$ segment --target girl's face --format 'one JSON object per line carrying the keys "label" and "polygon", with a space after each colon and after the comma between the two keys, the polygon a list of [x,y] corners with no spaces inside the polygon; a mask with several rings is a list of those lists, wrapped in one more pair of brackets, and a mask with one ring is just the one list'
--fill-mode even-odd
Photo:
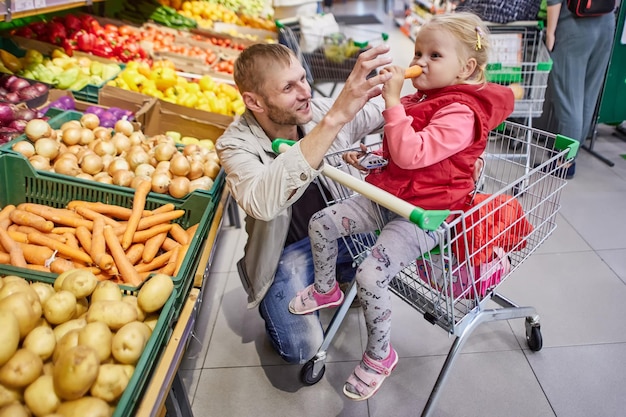
{"label": "girl's face", "polygon": [[458,52],[462,46],[456,38],[449,32],[437,27],[425,27],[419,31],[415,43],[415,55],[410,65],[418,65],[422,67],[423,73],[418,77],[412,79],[413,86],[418,90],[429,90],[459,84],[466,80],[473,72],[476,66],[476,62],[474,58],[467,59],[460,56]]}

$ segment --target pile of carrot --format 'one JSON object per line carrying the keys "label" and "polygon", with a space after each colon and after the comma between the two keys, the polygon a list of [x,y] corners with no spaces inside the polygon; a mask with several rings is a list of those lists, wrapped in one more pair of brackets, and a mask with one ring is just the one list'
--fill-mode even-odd
{"label": "pile of carrot", "polygon": [[5,206],[0,211],[0,263],[46,272],[61,273],[69,269],[84,268],[89,269],[101,280],[112,280],[126,285],[139,286],[152,272],[176,276],[199,224],[193,225],[186,230],[173,221],[185,215],[185,210],[176,210],[174,205],[169,203],[152,210],[146,210],[146,200],[152,184],[146,180],[136,188],[131,208],[98,202],[70,201],[66,208],[56,208],[34,203],[25,203]]}

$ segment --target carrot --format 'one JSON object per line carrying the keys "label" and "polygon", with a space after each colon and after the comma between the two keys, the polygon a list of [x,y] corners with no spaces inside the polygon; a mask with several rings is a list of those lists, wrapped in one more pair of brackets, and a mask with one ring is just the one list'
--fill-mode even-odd
{"label": "carrot", "polygon": [[133,237],[137,229],[139,222],[142,217],[145,206],[147,196],[151,189],[151,182],[145,180],[140,182],[135,190],[132,207],[132,213],[128,220],[128,224],[127,225],[121,241],[121,245],[124,250],[128,249],[133,242]]}
{"label": "carrot", "polygon": [[145,230],[137,231],[134,235],[133,239],[133,243],[143,243],[152,237],[164,232],[168,232],[172,229],[172,224],[160,224]]}
{"label": "carrot", "polygon": [[76,227],[75,235],[79,242],[81,247],[85,249],[87,252],[91,254],[92,233],[87,228],[83,226]]}
{"label": "carrot", "polygon": [[190,240],[186,232],[179,224],[176,223],[175,222],[169,232],[171,237],[176,241],[182,245],[184,245],[188,244]]}
{"label": "carrot", "polygon": [[114,260],[106,251],[106,244],[104,236],[105,220],[104,222],[103,216],[98,216],[93,222],[93,229],[90,254],[95,263],[103,270],[108,270],[114,266]]}
{"label": "carrot", "polygon": [[163,232],[152,237],[146,240],[144,249],[142,255],[142,260],[144,263],[148,263],[156,256],[164,241],[167,236],[167,232]]}
{"label": "carrot", "polygon": [[164,266],[169,260],[172,254],[171,252],[166,252],[156,257],[151,261],[146,263],[141,263],[135,266],[135,268],[139,273],[143,272],[154,271]]}
{"label": "carrot", "polygon": [[419,65],[415,65],[406,69],[404,78],[407,79],[411,78],[415,78],[421,75],[422,73],[422,69]]}
{"label": "carrot", "polygon": [[126,256],[133,265],[134,265],[141,260],[144,249],[144,244],[142,243],[138,243],[131,245],[131,246],[126,252]]}
{"label": "carrot", "polygon": [[117,221],[110,217],[97,212],[89,208],[80,206],[75,209],[76,213],[80,214],[84,218],[92,221],[98,217],[102,217],[105,221],[105,223],[114,227],[117,227],[121,225]]}
{"label": "carrot", "polygon": [[49,264],[50,273],[51,272],[59,274],[71,270],[76,269],[75,264],[71,261],[67,259],[63,258],[57,258]]}
{"label": "carrot", "polygon": [[173,203],[168,203],[164,204],[151,211],[153,213],[150,215],[154,215],[167,212],[174,210],[175,207]]}
{"label": "carrot", "polygon": [[168,223],[176,219],[181,217],[185,214],[185,210],[176,210],[163,213],[159,213],[148,216],[141,218],[137,226],[137,230],[143,230],[162,223]]}
{"label": "carrot", "polygon": [[188,237],[188,242],[191,242],[199,226],[199,223],[196,223],[188,228],[187,230],[186,228],[186,233]]}
{"label": "carrot", "polygon": [[[105,241],[114,260],[122,278],[125,282],[135,286],[140,285],[143,281],[134,267],[128,259],[118,239],[113,230],[110,226],[105,226],[104,233]],[[140,184],[148,183],[145,181]]]}
{"label": "carrot", "polygon": [[181,246],[180,243],[177,242],[173,239],[169,237],[167,237],[163,243],[162,248],[166,251],[170,251],[177,247]]}
{"label": "carrot", "polygon": [[177,261],[181,247],[183,246],[179,245],[170,251],[171,255],[168,262],[164,267],[159,270],[159,272],[168,275],[173,276],[176,268]]}
{"label": "carrot", "polygon": [[54,254],[53,250],[47,247],[36,245],[24,243],[18,243],[22,249],[26,262],[30,264],[43,265],[52,258]]}
{"label": "carrot", "polygon": [[174,271],[174,275],[178,274],[181,267],[186,254],[189,248],[189,244],[184,244],[180,249],[177,256],[176,262],[176,266]]}
{"label": "carrot", "polygon": [[11,238],[6,230],[0,228],[0,243],[9,254],[10,260],[11,265],[19,267],[25,267],[27,264],[22,250],[18,243]]}
{"label": "carrot", "polygon": [[16,208],[9,215],[9,217],[13,223],[20,225],[29,226],[33,227],[39,231],[48,233],[55,227],[54,223],[39,215],[28,211]]}
{"label": "carrot", "polygon": [[[109,216],[115,218],[115,219],[128,220],[132,213],[132,209],[115,205],[98,202],[91,202],[75,200],[68,203],[67,208],[71,210],[75,210],[79,207],[83,207],[99,213],[103,215]],[[150,215],[151,211],[144,211],[144,215]]]}
{"label": "carrot", "polygon": [[46,246],[74,260],[77,260],[89,264],[93,263],[91,257],[83,251],[76,249],[71,246],[58,241],[41,233],[35,232],[28,234],[28,239],[30,243]]}
{"label": "carrot", "polygon": [[11,263],[11,259],[9,253],[0,252],[0,264],[9,264]]}
{"label": "carrot", "polygon": [[0,220],[7,219],[9,218],[10,212],[14,210],[17,207],[14,205],[10,204],[5,206],[0,211]]}
{"label": "carrot", "polygon": [[61,235],[65,234],[66,233],[75,234],[76,230],[76,228],[72,227],[64,226],[66,227],[60,226],[56,227],[54,227],[52,231],[50,233]]}
{"label": "carrot", "polygon": [[[16,242],[23,243],[28,243],[28,235],[25,233],[17,231],[12,230],[8,230],[6,233]],[[5,248],[8,253],[9,249]]]}
{"label": "carrot", "polygon": [[28,264],[24,267],[28,269],[41,272],[51,272],[49,268],[46,267],[41,265],[32,264]]}
{"label": "carrot", "polygon": [[3,230],[8,230],[8,229],[12,224],[10,219],[8,218],[3,218],[5,219],[0,219],[0,228],[5,229]]}
{"label": "carrot", "polygon": [[79,243],[75,235],[70,233],[67,233],[62,236],[66,238],[66,244],[76,249],[80,249]]}
{"label": "carrot", "polygon": [[59,209],[37,204],[24,204],[23,206],[25,211],[38,215],[58,225],[77,227],[80,225],[84,225],[91,230],[92,226],[92,222],[76,215],[76,213],[63,209]]}

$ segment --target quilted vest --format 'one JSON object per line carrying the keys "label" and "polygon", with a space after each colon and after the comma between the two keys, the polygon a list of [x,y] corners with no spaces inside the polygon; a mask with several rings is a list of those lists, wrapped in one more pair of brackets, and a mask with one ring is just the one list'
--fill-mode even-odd
{"label": "quilted vest", "polygon": [[398,167],[390,157],[386,144],[387,138],[383,136],[383,156],[389,160],[388,165],[380,171],[371,173],[366,177],[366,181],[393,194],[401,199],[424,209],[447,209],[456,210],[464,208],[465,198],[474,188],[473,173],[475,162],[485,149],[488,133],[508,117],[513,110],[514,100],[511,89],[495,84],[484,85],[458,85],[424,92],[426,98],[420,93],[403,97],[402,102],[407,114],[413,118],[412,126],[417,132],[427,126],[436,111],[452,103],[460,103],[468,106],[475,113],[475,124],[474,141],[470,146],[442,161],[423,168],[409,170]]}

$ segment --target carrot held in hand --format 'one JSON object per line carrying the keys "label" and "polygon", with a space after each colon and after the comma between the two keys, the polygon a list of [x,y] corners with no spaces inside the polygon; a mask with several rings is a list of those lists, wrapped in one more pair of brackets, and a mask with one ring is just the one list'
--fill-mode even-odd
{"label": "carrot held in hand", "polygon": [[415,65],[410,67],[405,70],[405,79],[415,78],[421,75],[422,73],[422,69],[419,65]]}

